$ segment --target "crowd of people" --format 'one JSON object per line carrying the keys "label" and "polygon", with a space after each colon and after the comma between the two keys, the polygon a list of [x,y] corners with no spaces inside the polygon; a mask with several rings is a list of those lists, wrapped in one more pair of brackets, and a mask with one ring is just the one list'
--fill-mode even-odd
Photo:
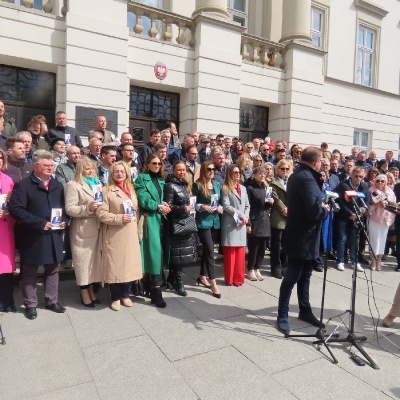
{"label": "crowd of people", "polygon": [[[16,312],[13,296],[13,278],[17,250],[20,258],[20,281],[27,319],[37,318],[36,274],[40,265],[44,265],[44,291],[46,308],[59,313],[66,312],[58,300],[58,272],[62,261],[72,260],[82,305],[91,309],[101,302],[95,297],[99,284],[109,288],[112,310],[132,306],[131,293],[148,296],[156,307],[167,307],[162,294],[162,286],[187,297],[182,268],[199,260],[200,266],[197,284],[209,289],[212,297],[221,298],[215,271],[214,246],[218,244],[224,260],[224,280],[227,285],[244,285],[247,253],[247,279],[254,281],[265,279],[261,271],[266,249],[270,250],[271,276],[282,280],[278,314],[278,328],[283,332],[290,330],[287,319],[289,299],[293,287],[297,282],[301,319],[317,325],[308,301],[308,287],[312,270],[322,272],[322,254],[337,261],[337,270],[343,271],[348,260],[361,272],[365,264],[378,272],[390,248],[398,263],[396,270],[400,270],[400,218],[397,214],[396,202],[400,201],[399,162],[393,159],[393,152],[387,151],[384,159],[378,160],[374,151],[367,154],[355,147],[348,156],[337,150],[329,151],[327,143],[305,149],[294,143],[289,149],[286,141],[257,138],[248,143],[222,135],[187,134],[180,140],[175,124],[168,121],[164,130],[153,129],[144,147],[136,148],[131,133],[125,132],[119,138],[107,129],[106,116],[96,117],[96,129],[89,133],[88,147],[84,147],[77,129],[67,126],[68,120],[65,112],[56,112],[56,127],[48,129],[44,116],[33,117],[24,131],[17,131],[14,121],[5,118],[4,103],[0,101],[0,233],[0,312]],[[365,224],[371,242],[370,257],[366,253],[366,238],[362,229],[357,229],[357,222]],[[388,325],[400,314],[392,310],[384,322]],[[303,237],[299,237],[299,225],[306,231]],[[396,233],[397,243],[393,243],[392,232]],[[327,200],[336,199],[334,206]]]}

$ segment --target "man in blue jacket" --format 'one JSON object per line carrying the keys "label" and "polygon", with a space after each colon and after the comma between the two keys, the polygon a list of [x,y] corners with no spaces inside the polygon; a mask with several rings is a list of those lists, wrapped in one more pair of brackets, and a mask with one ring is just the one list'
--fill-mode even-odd
{"label": "man in blue jacket", "polygon": [[313,266],[313,262],[319,255],[321,227],[321,221],[327,218],[329,208],[322,200],[322,182],[320,172],[322,155],[321,150],[315,147],[308,147],[302,152],[300,163],[297,169],[289,178],[287,186],[287,207],[288,211],[284,245],[284,251],[288,258],[288,267],[280,288],[277,324],[279,330],[286,335],[290,333],[290,328],[288,320],[289,303],[293,287],[297,283],[297,290],[299,306],[299,319],[319,327],[321,322],[313,315],[309,299],[309,289]]}

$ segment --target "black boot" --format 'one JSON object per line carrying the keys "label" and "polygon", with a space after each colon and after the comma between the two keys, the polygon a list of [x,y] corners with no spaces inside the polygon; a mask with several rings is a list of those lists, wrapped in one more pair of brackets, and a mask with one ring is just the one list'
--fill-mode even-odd
{"label": "black boot", "polygon": [[181,296],[187,296],[187,293],[184,287],[184,285],[182,277],[182,271],[178,271],[176,274],[175,289],[177,294]]}
{"label": "black boot", "polygon": [[161,308],[165,308],[167,304],[165,302],[163,299],[162,294],[161,288],[159,286],[158,288],[154,287],[151,290],[150,294],[151,300],[151,304],[155,304],[156,307]]}
{"label": "black boot", "polygon": [[280,242],[271,242],[271,252],[270,256],[271,264],[271,275],[274,277],[278,279],[282,279],[281,260],[281,246]]}
{"label": "black boot", "polygon": [[142,291],[144,292],[144,296],[149,297],[151,294],[152,285],[150,277],[148,274],[145,274],[143,278],[142,279]]}

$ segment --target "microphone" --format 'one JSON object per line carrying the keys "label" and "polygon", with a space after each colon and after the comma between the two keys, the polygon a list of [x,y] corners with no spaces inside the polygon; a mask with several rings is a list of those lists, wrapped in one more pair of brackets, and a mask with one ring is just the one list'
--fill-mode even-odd
{"label": "microphone", "polygon": [[350,191],[344,191],[345,199],[348,202],[352,200],[353,200],[354,207],[358,208],[360,213],[363,214],[364,214],[367,212],[368,208],[365,203],[366,202],[362,202],[363,207],[358,207],[357,203],[355,201],[356,198],[360,198],[358,194],[365,196],[364,194],[360,192],[357,192],[354,190]]}
{"label": "microphone", "polygon": [[334,212],[339,212],[340,210],[340,206],[334,201],[340,196],[336,193],[328,190],[325,190],[325,197],[326,195],[325,203],[331,206],[331,208],[333,211]]}
{"label": "microphone", "polygon": [[362,192],[356,192],[357,194],[357,196],[361,203],[363,208],[366,208],[364,209],[368,210],[368,206],[366,204],[364,200],[366,197],[364,193]]}
{"label": "microphone", "polygon": [[359,197],[357,196],[357,192],[354,190],[351,191],[345,191],[344,194],[345,200],[348,202],[353,198]]}

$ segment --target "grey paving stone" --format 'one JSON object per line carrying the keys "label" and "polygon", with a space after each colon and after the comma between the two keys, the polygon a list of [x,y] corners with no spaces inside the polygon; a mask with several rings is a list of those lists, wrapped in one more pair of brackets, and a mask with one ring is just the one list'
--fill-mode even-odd
{"label": "grey paving stone", "polygon": [[104,344],[84,349],[84,353],[97,389],[101,399],[109,400],[126,398],[131,399],[198,399],[196,395],[187,383],[182,379],[168,360],[150,338],[142,336],[117,342]]}
{"label": "grey paving stone", "polygon": [[294,368],[273,374],[273,378],[284,387],[291,391],[296,398],[305,400],[322,399],[335,399],[339,398],[346,399],[372,399],[381,400],[387,397],[382,392],[374,387],[342,369],[341,366],[335,365],[324,359],[318,359]]}
{"label": "grey paving stone", "polygon": [[91,383],[87,383],[69,387],[36,396],[28,399],[31,400],[69,400],[74,399],[95,400],[99,400],[100,398],[94,383],[90,382]]}
{"label": "grey paving stone", "polygon": [[[5,399],[23,399],[34,396],[41,396],[47,393],[63,388],[89,382],[92,378],[72,328],[68,327],[62,327],[50,328],[35,332],[11,333],[3,326],[7,340],[7,344],[0,347],[0,356],[1,360],[0,377],[1,397]],[[34,324],[39,321],[28,321]]]}
{"label": "grey paving stone", "polygon": [[276,399],[296,399],[291,393],[280,385],[235,348],[230,347],[175,362],[173,365],[185,380],[186,382],[190,382],[191,387],[200,399],[216,399],[220,400],[227,399],[267,399],[271,398]]}
{"label": "grey paving stone", "polygon": [[149,336],[166,356],[171,361],[177,360],[228,346],[227,342],[195,316],[185,307],[173,299],[169,299],[167,308],[159,310],[154,307],[149,307],[143,304],[132,312]]}
{"label": "grey paving stone", "polygon": [[271,374],[300,365],[305,363],[322,357],[322,355],[312,347],[300,341],[285,339],[275,328],[270,326],[260,319],[253,315],[242,315],[244,316],[234,317],[220,321],[212,321],[206,324],[212,328],[230,344],[265,372]]}

